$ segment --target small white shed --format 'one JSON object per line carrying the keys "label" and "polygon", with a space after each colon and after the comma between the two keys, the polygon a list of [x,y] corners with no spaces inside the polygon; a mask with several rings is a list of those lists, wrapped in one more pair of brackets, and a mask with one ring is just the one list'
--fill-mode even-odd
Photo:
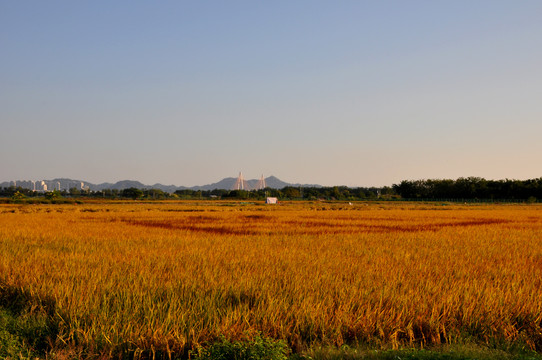
{"label": "small white shed", "polygon": [[278,199],[275,197],[268,197],[267,196],[265,204],[266,203],[267,204],[276,204],[278,203]]}

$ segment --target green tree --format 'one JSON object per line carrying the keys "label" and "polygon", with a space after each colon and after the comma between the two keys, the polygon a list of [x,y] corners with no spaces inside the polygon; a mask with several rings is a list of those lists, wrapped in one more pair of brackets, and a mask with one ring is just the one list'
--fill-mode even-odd
{"label": "green tree", "polygon": [[60,191],[56,190],[52,191],[45,194],[45,198],[49,200],[57,199],[62,198]]}
{"label": "green tree", "polygon": [[143,190],[132,187],[131,188],[123,189],[121,192],[121,196],[127,198],[131,198],[134,200],[135,200],[144,196]]}
{"label": "green tree", "polygon": [[284,187],[282,191],[284,197],[291,199],[298,198],[302,197],[298,188],[290,187]]}
{"label": "green tree", "polygon": [[159,189],[152,189],[144,191],[144,195],[148,198],[151,199],[162,199],[166,198],[166,193]]}
{"label": "green tree", "polygon": [[16,191],[12,196],[12,199],[17,200],[21,200],[27,197],[22,193],[20,191]]}

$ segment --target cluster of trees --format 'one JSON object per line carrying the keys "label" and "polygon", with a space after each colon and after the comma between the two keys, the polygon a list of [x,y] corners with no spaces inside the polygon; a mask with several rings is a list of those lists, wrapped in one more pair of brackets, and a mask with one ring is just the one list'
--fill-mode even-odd
{"label": "cluster of trees", "polygon": [[93,198],[108,198],[112,199],[119,198],[130,198],[137,199],[141,198],[154,199],[164,199],[168,198],[172,195],[159,189],[144,189],[130,188],[121,190],[115,189],[107,189],[100,191],[81,190],[75,187],[68,190],[56,190],[48,192],[34,191],[26,188],[10,186],[11,187],[6,187],[0,188],[0,197],[21,198],[34,198],[38,197],[53,198],[69,197],[72,198],[84,197]]}
{"label": "cluster of trees", "polygon": [[542,178],[527,180],[488,180],[478,177],[468,177],[455,180],[444,179],[442,180],[405,180],[398,184],[393,185],[394,192],[405,199],[414,199],[418,198],[429,199],[508,199],[513,200],[542,199]]}
{"label": "cluster of trees", "polygon": [[64,190],[46,193],[33,191],[25,188],[13,187],[0,188],[0,197],[20,198],[25,197],[53,197],[58,198],[63,197],[76,198],[80,197],[118,199],[126,198],[131,199],[213,199],[263,200],[267,197],[276,197],[282,200],[314,200],[318,199],[335,200],[354,200],[375,199],[381,196],[389,196],[393,194],[393,189],[389,187],[379,188],[350,188],[345,186],[325,187],[285,187],[281,189],[268,188],[260,190],[249,191],[245,190],[226,190],[222,189],[208,190],[194,190],[188,189],[178,190],[173,193],[168,193],[158,189],[139,189],[133,187],[121,190],[113,189],[107,189],[99,191],[80,190],[74,187],[68,191]]}
{"label": "cluster of trees", "polygon": [[383,194],[391,194],[393,190],[389,187],[383,188],[349,188],[345,186],[325,187],[296,187],[288,186],[281,189],[268,188],[259,190],[248,191],[244,190],[222,190],[218,189],[209,191],[179,190],[174,193],[181,198],[190,198],[215,197],[225,199],[231,198],[234,199],[264,199],[267,197],[276,197],[283,200],[289,199],[292,200],[298,199],[313,200],[319,199],[336,200],[351,200],[374,199]]}
{"label": "cluster of trees", "polygon": [[268,197],[276,197],[282,200],[315,200],[319,199],[332,200],[343,200],[400,199],[455,200],[453,199],[492,200],[506,199],[513,200],[531,200],[542,199],[542,178],[529,180],[487,180],[477,177],[468,177],[455,180],[444,179],[440,180],[405,180],[391,187],[351,188],[345,186],[323,187],[294,187],[290,186],[279,189],[268,188],[254,191],[217,189],[213,190],[196,190],[186,189],[168,193],[158,189],[139,189],[134,187],[121,190],[113,189],[107,189],[100,191],[81,190],[74,188],[68,190],[50,192],[45,194],[20,187],[10,187],[0,188],[0,197],[20,198],[29,197],[51,197],[55,198],[66,197],[74,198],[81,197],[118,199],[122,198],[135,199],[211,199],[215,198],[222,199],[262,200]]}

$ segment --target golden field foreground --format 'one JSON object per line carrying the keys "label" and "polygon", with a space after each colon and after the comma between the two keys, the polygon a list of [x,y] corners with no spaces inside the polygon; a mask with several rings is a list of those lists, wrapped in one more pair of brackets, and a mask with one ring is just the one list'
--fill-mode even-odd
{"label": "golden field foreground", "polygon": [[0,307],[24,298],[30,307],[26,316],[44,314],[52,321],[46,341],[48,349],[85,349],[105,353],[153,351],[186,356],[189,350],[216,340],[221,334],[230,339],[248,339],[256,335],[285,340],[294,351],[317,345],[369,344],[380,348],[473,342],[495,346],[514,344],[542,351],[542,205],[462,205],[395,203],[326,204],[317,202],[274,205],[212,202],[153,202],[64,205],[0,205]]}

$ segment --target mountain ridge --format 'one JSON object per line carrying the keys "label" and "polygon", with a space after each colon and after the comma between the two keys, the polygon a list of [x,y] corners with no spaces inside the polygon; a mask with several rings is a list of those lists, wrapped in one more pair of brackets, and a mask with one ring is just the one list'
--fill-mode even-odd
{"label": "mountain ridge", "polygon": [[[234,186],[237,178],[231,177],[227,177],[214,183],[189,187],[185,186],[169,185],[158,183],[151,185],[144,184],[136,180],[120,180],[115,183],[107,182],[96,184],[81,180],[66,178],[57,178],[50,180],[40,180],[34,182],[30,180],[21,180],[4,182],[0,183],[0,187],[9,187],[14,185],[33,190],[33,189],[41,191],[45,190],[49,191],[56,190],[68,190],[72,188],[83,189],[87,189],[93,191],[99,191],[107,189],[115,190],[121,190],[134,187],[140,189],[159,189],[168,193],[172,193],[178,190],[200,190],[204,191],[217,189],[224,190],[231,190]],[[313,184],[288,183],[281,180],[274,176],[270,176],[265,179],[267,187],[271,188],[280,189],[288,186],[299,187],[322,187],[321,185]],[[249,190],[255,188],[258,183],[258,179],[246,180]]]}

